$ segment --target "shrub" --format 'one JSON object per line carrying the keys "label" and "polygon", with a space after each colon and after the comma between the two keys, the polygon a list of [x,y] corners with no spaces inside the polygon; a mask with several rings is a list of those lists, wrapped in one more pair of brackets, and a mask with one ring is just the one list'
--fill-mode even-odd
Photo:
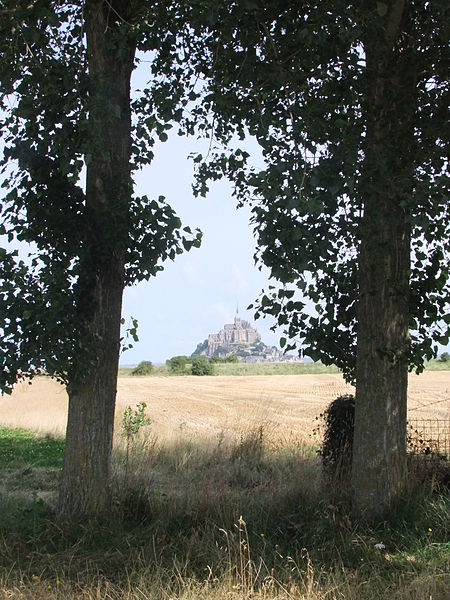
{"label": "shrub", "polygon": [[325,429],[323,442],[320,453],[324,470],[327,476],[332,479],[344,482],[350,478],[351,472],[354,425],[355,401],[354,395],[342,395],[333,400],[322,415],[325,422]]}
{"label": "shrub", "polygon": [[166,365],[171,373],[184,373],[185,369],[188,359],[186,356],[181,355],[179,356],[175,356],[166,361]]}
{"label": "shrub", "polygon": [[237,355],[233,354],[226,357],[224,362],[229,363],[238,363],[239,361]]}
{"label": "shrub", "polygon": [[125,473],[125,481],[124,488],[128,488],[129,474],[129,467],[130,451],[132,443],[139,433],[141,429],[151,424],[151,422],[145,413],[145,410],[147,406],[145,402],[140,402],[134,410],[131,406],[127,406],[124,411],[122,417],[122,434],[126,441]]}
{"label": "shrub", "polygon": [[447,352],[443,352],[440,357],[439,360],[441,362],[450,362],[450,354]]}
{"label": "shrub", "polygon": [[233,354],[223,357],[217,356],[215,355],[210,358],[210,362],[213,363],[221,363],[219,364],[226,363],[238,363],[239,361],[238,357],[234,354]]}
{"label": "shrub", "polygon": [[134,376],[142,376],[149,375],[151,374],[153,369],[153,365],[151,361],[141,361],[136,368],[132,370],[131,374]]}
{"label": "shrub", "polygon": [[214,365],[208,361],[204,356],[193,358],[192,362],[191,371],[192,375],[200,376],[209,375],[213,375],[214,371]]}

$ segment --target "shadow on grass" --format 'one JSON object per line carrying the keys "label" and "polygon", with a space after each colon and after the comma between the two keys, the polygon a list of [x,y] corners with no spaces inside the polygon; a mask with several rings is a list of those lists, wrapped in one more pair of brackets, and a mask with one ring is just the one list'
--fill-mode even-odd
{"label": "shadow on grass", "polygon": [[[423,598],[445,599],[448,582],[450,522],[450,501],[447,494],[433,492],[430,488],[417,488],[399,502],[389,521],[363,529],[352,520],[346,493],[322,482],[319,460],[302,444],[279,448],[264,438],[259,429],[242,434],[237,441],[180,439],[168,444],[148,436],[135,440],[126,471],[124,449],[117,447],[114,454],[114,504],[110,515],[101,523],[75,523],[62,527],[53,519],[51,494],[55,495],[63,441],[29,437],[22,432],[5,434],[0,429],[0,447],[3,451],[0,467],[3,482],[1,490],[0,591],[7,590],[11,597],[62,598],[265,598],[386,598],[415,598],[406,582],[415,581],[415,590],[423,590]],[[20,473],[29,469],[36,475],[17,484]],[[398,595],[407,588],[410,595]]]}
{"label": "shadow on grass", "polygon": [[24,466],[54,467],[57,468],[62,466],[64,447],[64,440],[47,435],[43,436],[26,430],[3,428],[0,427],[0,469],[17,468]]}

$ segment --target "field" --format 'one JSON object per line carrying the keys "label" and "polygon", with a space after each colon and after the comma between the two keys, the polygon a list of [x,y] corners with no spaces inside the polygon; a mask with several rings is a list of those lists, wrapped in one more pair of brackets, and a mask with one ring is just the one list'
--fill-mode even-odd
{"label": "field", "polygon": [[[100,523],[57,523],[53,516],[63,452],[67,398],[63,387],[45,377],[17,385],[11,397],[0,397],[0,600],[384,600],[447,600],[450,587],[450,498],[436,472],[412,460],[407,491],[386,521],[375,524],[355,522],[349,508],[348,488],[323,479],[316,449],[320,439],[312,433],[318,423],[316,417],[336,395],[352,391],[337,373],[318,374],[193,377],[183,376],[119,377],[118,384],[117,430],[113,460],[113,505],[110,517]],[[441,371],[409,376],[409,418],[448,418],[450,403],[450,372]],[[146,402],[151,424],[131,441],[128,464],[121,429],[123,408]]]}
{"label": "field", "polygon": [[[220,436],[233,437],[248,429],[263,426],[272,438],[281,441],[294,437],[308,439],[316,424],[316,418],[334,397],[353,392],[338,373],[320,374],[229,377],[225,376],[203,377],[182,376],[172,377],[119,377],[118,384],[117,409],[118,420],[125,406],[135,406],[140,402],[146,402],[154,433],[161,439],[175,436],[210,438]],[[30,429],[45,433],[64,434],[67,413],[67,397],[63,386],[48,378],[38,378],[30,385],[22,381],[11,396],[0,398],[0,425]],[[425,372],[419,376],[411,374],[409,380],[408,417],[418,419],[448,418],[450,411],[450,371]]]}

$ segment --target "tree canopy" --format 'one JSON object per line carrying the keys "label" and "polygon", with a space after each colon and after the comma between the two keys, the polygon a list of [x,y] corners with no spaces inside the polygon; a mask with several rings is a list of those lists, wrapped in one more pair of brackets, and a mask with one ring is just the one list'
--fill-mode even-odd
{"label": "tree canopy", "polygon": [[[31,254],[28,260],[9,245],[1,249],[0,269],[1,355],[0,389],[9,391],[18,373],[29,376],[43,369],[65,381],[88,364],[96,343],[86,328],[93,298],[87,289],[102,259],[124,247],[125,256],[124,284],[129,285],[156,275],[165,260],[200,243],[200,234],[181,227],[181,222],[164,198],[138,197],[133,192],[131,178],[127,194],[129,198],[125,213],[109,203],[93,217],[93,208],[86,205],[86,168],[94,157],[109,150],[100,146],[100,137],[92,121],[95,79],[89,72],[85,30],[84,1],[64,3],[48,1],[24,2],[12,0],[2,3],[0,27],[2,54],[0,69],[3,196],[0,220],[0,232],[9,239],[30,244]],[[178,98],[153,97],[147,88],[136,93],[132,100],[132,139],[131,172],[149,164],[153,157],[153,147],[156,140],[166,141]],[[147,2],[137,2],[129,13],[132,20],[111,31],[108,44],[121,44],[125,53],[127,39],[132,39],[138,50],[155,52],[158,61],[171,43],[171,33],[163,30],[170,8],[157,6],[151,12]],[[99,108],[115,120],[122,109],[112,100]],[[93,221],[103,228],[104,235],[91,246]],[[136,67],[140,60],[132,58]]]}
{"label": "tree canopy", "polygon": [[[187,131],[198,131],[212,140],[208,157],[195,156],[198,167],[197,193],[206,194],[209,180],[228,175],[234,182],[237,201],[251,203],[258,244],[257,259],[268,266],[281,287],[268,289],[258,301],[256,315],[271,314],[286,331],[285,347],[303,346],[303,352],[314,359],[338,365],[350,381],[355,377],[358,248],[361,240],[364,199],[370,191],[367,172],[368,110],[370,79],[367,57],[394,18],[397,2],[265,2],[243,0],[234,2],[195,3],[193,22],[203,43],[189,47],[191,71],[197,74],[199,104],[185,121]],[[392,42],[391,73],[383,93],[392,100],[390,119],[395,112],[394,124],[389,125],[390,146],[385,144],[376,158],[381,177],[392,196],[401,197],[402,207],[407,212],[411,239],[411,267],[409,283],[410,342],[407,355],[410,368],[423,369],[423,360],[436,355],[437,343],[446,344],[449,339],[449,285],[448,270],[450,225],[448,191],[448,3],[433,2],[402,2],[401,36]],[[258,167],[238,143],[251,134],[261,147],[264,163]],[[406,134],[406,116],[412,110],[412,137]],[[402,79],[404,95],[396,97],[393,85]],[[412,93],[414,108],[407,105]]]}
{"label": "tree canopy", "polygon": [[[294,2],[243,0],[232,2],[199,2],[194,4],[190,23],[200,44],[193,43],[191,31],[185,43],[189,58],[188,80],[198,81],[198,101],[184,121],[187,132],[198,131],[211,139],[208,157],[195,156],[198,167],[197,193],[205,194],[210,181],[226,175],[234,181],[238,202],[250,202],[258,244],[257,259],[267,265],[280,285],[261,294],[255,313],[273,315],[287,333],[280,343],[288,349],[303,344],[305,354],[340,367],[346,379],[356,383],[355,426],[352,469],[353,503],[356,513],[382,517],[402,490],[406,476],[406,429],[408,369],[423,369],[424,359],[436,355],[437,343],[449,343],[449,246],[450,228],[448,192],[448,65],[449,3],[402,0],[351,2]],[[262,164],[257,166],[239,144],[249,134],[257,140],[262,152]]]}

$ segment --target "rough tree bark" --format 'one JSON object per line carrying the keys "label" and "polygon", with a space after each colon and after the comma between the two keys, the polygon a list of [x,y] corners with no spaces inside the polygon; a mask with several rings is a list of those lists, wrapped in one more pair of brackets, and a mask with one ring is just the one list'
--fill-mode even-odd
{"label": "rough tree bark", "polygon": [[408,26],[407,1],[391,1],[384,30],[365,45],[368,88],[367,123],[361,240],[359,251],[359,281],[354,449],[352,472],[353,504],[356,513],[371,518],[383,516],[402,489],[406,473],[406,423],[408,374],[409,318],[410,222],[409,216],[411,176],[415,90],[414,66],[403,35]]}
{"label": "rough tree bark", "polygon": [[86,209],[86,233],[79,243],[84,245],[80,272],[78,313],[89,331],[87,343],[95,345],[96,353],[87,376],[82,373],[83,369],[74,370],[68,385],[69,405],[64,462],[58,509],[59,518],[66,519],[76,515],[99,516],[109,509],[110,501],[110,472],[120,340],[120,328],[129,201],[132,189],[130,168],[131,144],[130,82],[135,52],[135,43],[128,27],[130,3],[124,0],[86,0],[85,14],[89,80],[89,130],[92,150],[87,158]]}

